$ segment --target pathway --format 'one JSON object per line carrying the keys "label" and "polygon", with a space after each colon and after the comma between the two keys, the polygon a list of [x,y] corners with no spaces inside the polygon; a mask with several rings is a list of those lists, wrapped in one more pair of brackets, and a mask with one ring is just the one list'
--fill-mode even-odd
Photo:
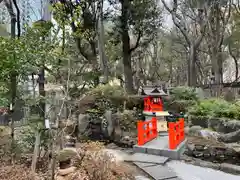
{"label": "pathway", "polygon": [[[167,157],[151,155],[150,154],[138,153],[131,155],[120,150],[118,150],[108,149],[107,151],[115,156],[117,161],[128,161],[132,162],[155,180],[211,180],[215,179],[220,180],[240,180],[240,176],[229,174],[219,171],[208,168],[205,168],[184,163],[185,162],[177,161],[170,161]],[[136,180],[149,180],[149,178],[144,177],[140,175],[136,177]]]}
{"label": "pathway", "polygon": [[167,163],[167,166],[175,171],[178,176],[184,180],[215,180],[213,179],[220,180],[240,180],[240,175],[234,175],[222,172],[223,171],[218,171],[213,169],[196,166],[184,163],[185,162],[175,161],[171,161]]}

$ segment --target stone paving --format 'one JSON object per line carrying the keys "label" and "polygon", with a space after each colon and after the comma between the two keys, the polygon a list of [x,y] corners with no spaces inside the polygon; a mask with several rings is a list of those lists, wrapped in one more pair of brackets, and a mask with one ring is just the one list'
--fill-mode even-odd
{"label": "stone paving", "polygon": [[[117,160],[122,161],[132,162],[134,164],[144,172],[152,179],[157,180],[211,180],[215,179],[220,180],[240,180],[240,176],[229,174],[219,171],[207,168],[200,167],[184,163],[185,162],[171,160],[171,162],[169,158],[161,156],[142,153],[136,153],[132,154],[121,150],[107,150],[115,156]],[[137,175],[135,180],[150,180],[150,179],[141,175]]]}
{"label": "stone paving", "polygon": [[[240,180],[240,176],[238,175],[234,175],[222,172],[222,171],[215,170],[213,169],[196,166],[179,161],[172,160],[162,161],[163,163],[161,164],[160,165],[159,160],[155,160],[153,155],[146,155],[150,157],[149,158],[146,163],[142,161],[147,158],[145,155],[141,154],[136,155],[134,157],[141,157],[141,155],[143,155],[143,158],[137,161],[133,161],[134,164],[155,180],[211,180],[215,179],[220,180]],[[142,176],[138,176],[135,180],[150,180],[150,179]],[[159,159],[159,156],[156,156],[156,159]],[[165,158],[163,156],[162,160]],[[134,158],[131,159],[134,160]],[[153,162],[150,161],[153,160]]]}
{"label": "stone paving", "polygon": [[129,156],[129,157],[128,161],[137,162],[150,163],[154,164],[158,164],[162,165],[166,163],[169,159],[168,157],[158,156],[149,154],[139,153],[134,153],[133,155]]}
{"label": "stone paving", "polygon": [[166,166],[167,161],[168,163],[169,158],[166,157],[153,155],[141,153],[135,153],[127,159],[124,161],[132,161],[135,165],[141,169],[151,177],[155,180],[181,180],[172,169]]}
{"label": "stone paving", "polygon": [[172,169],[173,169],[176,174],[183,180],[240,180],[240,175],[234,175],[222,172],[223,171],[220,171],[208,168],[196,166],[182,162],[178,161],[171,161],[166,164],[166,166],[167,166]]}

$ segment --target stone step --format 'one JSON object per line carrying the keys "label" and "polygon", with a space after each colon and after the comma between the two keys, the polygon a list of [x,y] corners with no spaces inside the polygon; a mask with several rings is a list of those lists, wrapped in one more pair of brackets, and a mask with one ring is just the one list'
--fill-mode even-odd
{"label": "stone step", "polygon": [[144,176],[138,175],[140,176],[135,176],[135,180],[150,180],[150,179]]}
{"label": "stone step", "polygon": [[186,140],[185,140],[181,143],[179,145],[175,150],[170,150],[168,147],[168,136],[160,136],[141,146],[135,145],[134,144],[133,151],[136,153],[144,153],[149,154],[163,156],[171,158],[169,159],[173,159],[177,160],[181,158],[180,157],[183,153],[185,148]]}
{"label": "stone step", "polygon": [[155,180],[180,180],[177,176],[175,172],[168,167],[167,166],[159,165],[152,165],[150,162],[148,166],[147,164],[149,163],[140,163],[136,162],[138,163],[133,163],[135,164],[141,169]]}
{"label": "stone step", "polygon": [[155,155],[140,153],[133,153],[135,154],[131,155],[126,159],[124,160],[127,161],[134,162],[145,163],[158,164],[160,164],[161,165],[166,163],[169,159],[168,157],[159,156]]}

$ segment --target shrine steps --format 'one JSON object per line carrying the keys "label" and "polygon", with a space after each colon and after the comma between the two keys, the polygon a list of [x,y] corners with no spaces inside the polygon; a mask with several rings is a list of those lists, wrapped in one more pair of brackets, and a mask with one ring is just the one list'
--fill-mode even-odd
{"label": "shrine steps", "polygon": [[158,137],[147,143],[141,146],[135,145],[134,145],[133,149],[134,153],[142,153],[154,155],[162,156],[170,158],[170,159],[179,160],[185,149],[186,139],[178,145],[178,147],[174,150],[170,150],[168,147],[168,135],[167,133],[163,133],[158,136]]}

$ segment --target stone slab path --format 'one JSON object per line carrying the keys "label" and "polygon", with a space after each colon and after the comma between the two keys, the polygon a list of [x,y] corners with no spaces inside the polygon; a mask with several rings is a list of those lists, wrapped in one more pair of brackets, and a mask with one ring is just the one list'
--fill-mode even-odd
{"label": "stone slab path", "polygon": [[169,168],[174,169],[174,172],[183,180],[240,180],[240,175],[234,175],[222,172],[223,171],[220,171],[208,168],[196,166],[184,163],[185,162],[175,161],[171,161],[166,164]]}
{"label": "stone slab path", "polygon": [[[146,154],[140,153],[135,154],[132,155],[119,150],[108,149],[107,151],[115,156],[118,161],[129,161],[133,162],[136,166],[147,174],[155,180],[215,180],[213,179],[220,180],[240,180],[240,176],[225,173],[221,171],[218,171],[213,169],[196,166],[184,163],[185,162],[177,161],[170,161],[164,157]],[[136,180],[150,180],[149,178],[145,177],[143,176],[145,175],[136,175]]]}
{"label": "stone slab path", "polygon": [[150,165],[147,163],[143,164],[145,163],[138,164],[140,163],[133,163],[135,164],[141,169],[154,179],[157,180],[164,180],[169,179],[169,180],[178,178],[175,172],[170,169],[169,167],[163,165],[153,164],[155,165]]}
{"label": "stone slab path", "polygon": [[170,159],[167,157],[153,155],[142,153],[134,153],[133,155],[129,157],[130,158],[125,160],[125,161],[140,162],[147,163],[160,164],[164,164]]}
{"label": "stone slab path", "polygon": [[169,158],[166,157],[153,155],[141,153],[134,153],[134,154],[128,157],[125,161],[130,161],[132,162],[138,167],[146,173],[155,180],[180,180],[180,179],[174,171],[165,164],[168,162]]}

